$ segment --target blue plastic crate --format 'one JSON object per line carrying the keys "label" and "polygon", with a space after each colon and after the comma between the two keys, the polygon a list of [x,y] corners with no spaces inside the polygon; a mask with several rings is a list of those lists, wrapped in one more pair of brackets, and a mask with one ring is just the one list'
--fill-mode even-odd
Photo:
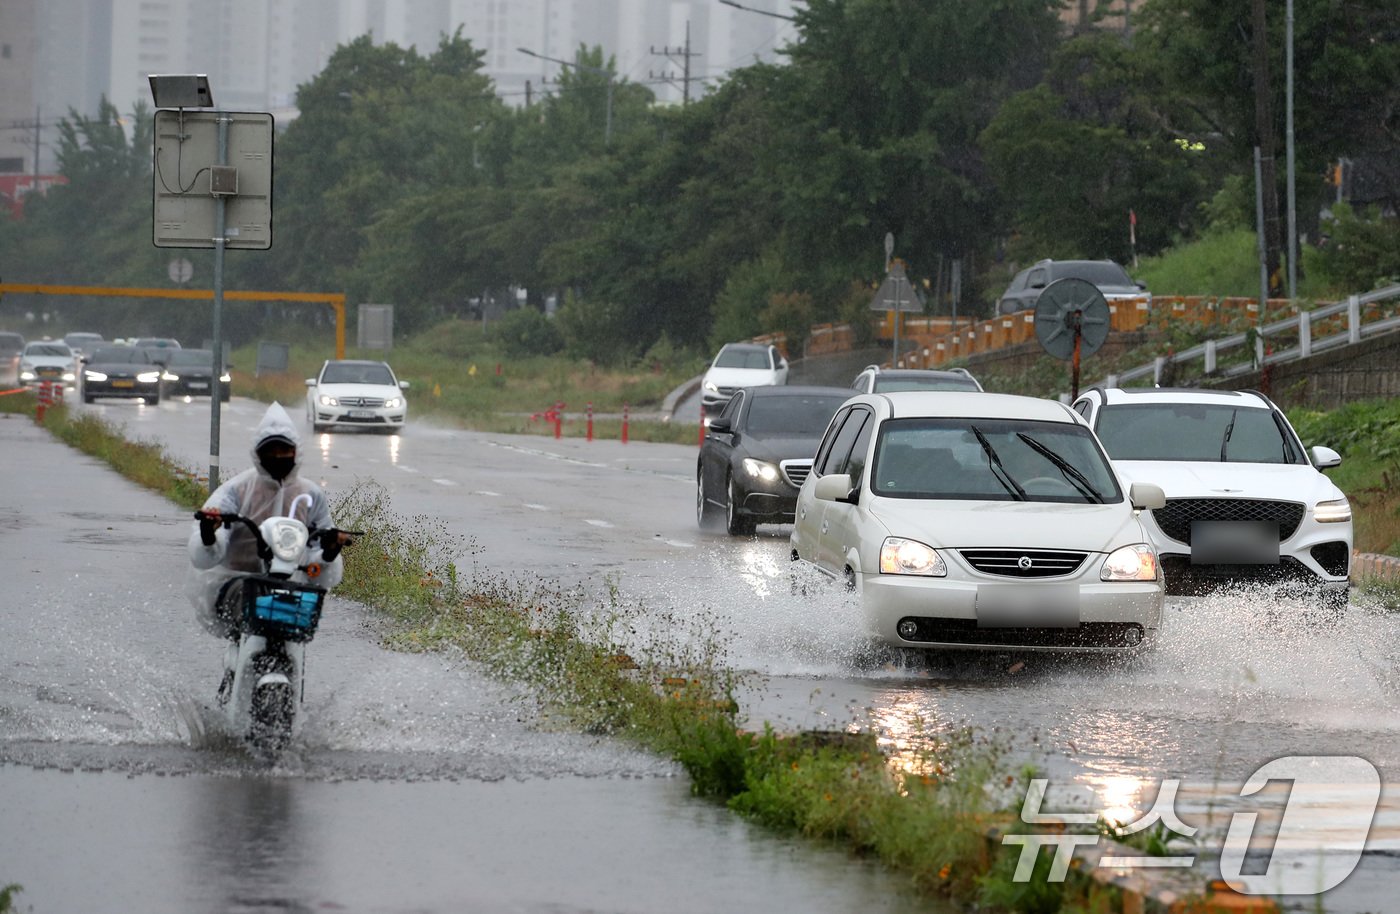
{"label": "blue plastic crate", "polygon": [[245,585],[245,609],[244,624],[246,630],[266,637],[292,641],[309,641],[316,631],[325,594],[322,589],[276,580],[250,578]]}

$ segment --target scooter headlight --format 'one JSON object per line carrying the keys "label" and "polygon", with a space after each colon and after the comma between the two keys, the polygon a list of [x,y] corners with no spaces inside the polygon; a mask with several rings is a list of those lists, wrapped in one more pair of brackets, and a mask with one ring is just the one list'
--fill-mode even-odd
{"label": "scooter headlight", "polygon": [[296,562],[301,559],[308,540],[308,533],[305,526],[299,522],[283,520],[275,525],[270,536],[265,536],[275,557],[284,562]]}

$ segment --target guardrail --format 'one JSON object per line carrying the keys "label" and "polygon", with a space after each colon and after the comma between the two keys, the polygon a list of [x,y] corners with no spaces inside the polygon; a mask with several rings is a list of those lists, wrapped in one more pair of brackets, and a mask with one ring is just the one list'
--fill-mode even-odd
{"label": "guardrail", "polygon": [[[1100,383],[1104,386],[1121,386],[1150,377],[1153,384],[1159,384],[1171,366],[1203,359],[1203,373],[1208,376],[1234,377],[1254,370],[1259,367],[1308,357],[1315,353],[1360,342],[1363,338],[1400,328],[1400,314],[1392,313],[1400,304],[1400,283],[1367,293],[1352,295],[1343,301],[1306,311],[1217,339],[1209,340],[1176,353],[1156,357],[1153,361],[1104,378]],[[1249,358],[1223,366],[1221,355],[1238,349]],[[1390,307],[1381,307],[1382,302],[1394,302]]]}

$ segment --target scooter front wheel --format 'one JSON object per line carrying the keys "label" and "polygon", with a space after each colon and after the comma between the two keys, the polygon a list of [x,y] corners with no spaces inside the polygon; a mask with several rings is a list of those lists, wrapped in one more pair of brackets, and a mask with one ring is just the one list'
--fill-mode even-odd
{"label": "scooter front wheel", "polygon": [[295,697],[292,685],[285,676],[278,674],[269,674],[264,676],[254,688],[251,699],[249,741],[259,748],[277,750],[285,748],[291,741],[293,720],[295,711]]}

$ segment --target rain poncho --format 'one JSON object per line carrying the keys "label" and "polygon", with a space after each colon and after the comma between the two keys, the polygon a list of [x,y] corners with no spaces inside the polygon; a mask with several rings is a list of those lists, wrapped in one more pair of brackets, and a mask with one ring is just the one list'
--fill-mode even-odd
{"label": "rain poncho", "polygon": [[[282,405],[270,404],[258,427],[250,453],[253,467],[230,478],[211,494],[202,507],[245,516],[259,523],[271,516],[285,515],[297,496],[305,494],[311,498],[309,508],[303,499],[296,516],[314,530],[334,527],[324,491],[315,483],[298,477],[301,459],[300,434]],[[221,638],[231,634],[229,625],[215,613],[215,601],[224,582],[240,573],[262,574],[263,569],[252,533],[241,525],[217,529],[215,545],[205,546],[200,538],[199,523],[195,520],[188,542],[188,552],[194,568],[188,592],[202,626]],[[290,473],[280,482],[272,478],[257,457],[258,448],[272,438],[284,438],[296,447],[296,462]],[[333,562],[325,563],[315,585],[329,589],[339,583],[343,574],[343,562],[339,555]],[[320,561],[319,547],[313,539],[310,561]],[[305,581],[300,573],[295,580]]]}

